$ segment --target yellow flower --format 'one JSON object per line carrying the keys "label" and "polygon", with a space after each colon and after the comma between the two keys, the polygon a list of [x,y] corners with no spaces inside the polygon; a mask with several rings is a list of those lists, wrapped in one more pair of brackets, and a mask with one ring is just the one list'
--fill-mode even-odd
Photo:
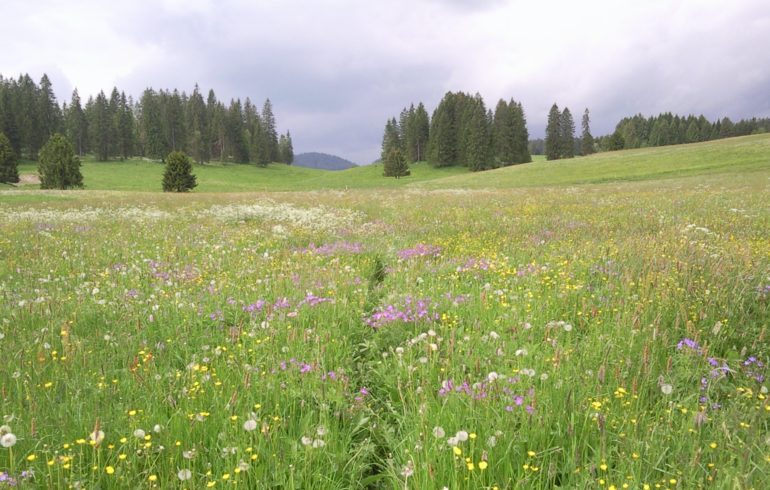
{"label": "yellow flower", "polygon": [[130,411],[129,412],[129,416],[133,417],[134,416],[136,415],[136,410],[132,410]]}
{"label": "yellow flower", "polygon": [[617,490],[617,489],[614,485],[610,485],[608,488],[608,490]]}
{"label": "yellow flower", "polygon": [[121,454],[117,457],[121,460],[125,460],[127,456],[126,454]]}
{"label": "yellow flower", "polygon": [[480,464],[478,465],[480,470],[484,470],[487,469],[488,465],[488,462],[486,461],[482,461],[478,463]]}
{"label": "yellow flower", "polygon": [[222,477],[223,480],[228,480],[230,477],[230,475],[228,474],[224,474]]}
{"label": "yellow flower", "polygon": [[454,445],[453,450],[454,454],[458,456],[460,456],[462,454],[462,450],[459,447],[455,446]]}
{"label": "yellow flower", "polygon": [[150,475],[148,478],[149,481],[153,482],[157,481],[157,475]]}
{"label": "yellow flower", "polygon": [[475,439],[477,436],[478,435],[474,433],[470,433],[469,436],[470,439]]}
{"label": "yellow flower", "polygon": [[36,459],[36,455],[32,454],[27,457],[28,462],[29,461],[34,461]]}
{"label": "yellow flower", "polygon": [[606,464],[601,464],[600,467],[601,470],[606,471],[608,467],[607,466]]}
{"label": "yellow flower", "polygon": [[115,469],[111,466],[106,466],[105,469],[106,473],[110,475],[112,475],[115,471]]}
{"label": "yellow flower", "polygon": [[473,471],[474,469],[475,468],[473,463],[471,462],[472,463],[467,463],[467,467],[469,471]]}
{"label": "yellow flower", "polygon": [[211,481],[207,483],[207,488],[210,488],[215,486],[216,485],[216,481]]}
{"label": "yellow flower", "polygon": [[673,485],[677,483],[677,480],[673,478],[669,480],[669,483]]}
{"label": "yellow flower", "polygon": [[120,443],[125,444],[127,442],[127,438],[124,437],[120,439]]}
{"label": "yellow flower", "polygon": [[86,442],[85,439],[79,439],[75,441],[77,442],[75,443],[80,444],[84,444]]}
{"label": "yellow flower", "polygon": [[530,450],[530,451],[527,452],[528,456],[533,457],[537,456],[536,455],[536,452]]}
{"label": "yellow flower", "polygon": [[231,415],[231,420],[234,421],[235,421],[239,418],[238,417],[237,415],[233,415],[232,417]]}
{"label": "yellow flower", "polygon": [[713,442],[709,444],[709,446],[711,449],[715,449],[717,448],[717,444],[714,442]]}

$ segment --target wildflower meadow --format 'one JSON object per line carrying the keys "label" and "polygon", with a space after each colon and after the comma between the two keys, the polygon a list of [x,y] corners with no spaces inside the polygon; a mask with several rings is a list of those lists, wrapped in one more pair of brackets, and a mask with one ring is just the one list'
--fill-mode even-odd
{"label": "wildflower meadow", "polygon": [[727,188],[686,185],[662,189],[628,184],[515,190],[369,190],[280,193],[167,195],[111,192],[5,192],[0,201],[0,488],[337,489],[762,489],[770,479],[770,404],[768,397],[770,270],[769,188]]}

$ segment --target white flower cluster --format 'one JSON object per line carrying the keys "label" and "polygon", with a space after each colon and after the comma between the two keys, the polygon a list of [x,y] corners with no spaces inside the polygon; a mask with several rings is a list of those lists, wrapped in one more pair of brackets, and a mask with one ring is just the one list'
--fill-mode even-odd
{"label": "white flower cluster", "polygon": [[81,208],[58,209],[48,208],[37,209],[33,208],[0,208],[0,221],[12,222],[27,221],[46,223],[68,223],[89,222],[101,220],[110,221],[122,220],[127,221],[154,221],[172,218],[173,214],[146,206],[129,206],[115,207],[111,206],[99,207],[85,206]]}
{"label": "white flower cluster", "polygon": [[246,221],[261,221],[278,223],[304,229],[315,230],[327,230],[355,224],[362,218],[362,213],[354,211],[333,209],[322,206],[307,208],[298,208],[288,203],[275,203],[269,200],[265,200],[254,204],[232,204],[224,206],[216,205],[198,214],[202,217],[211,217],[219,221],[231,223]]}
{"label": "white flower cluster", "polygon": [[17,437],[11,432],[11,428],[6,425],[2,425],[4,426],[0,426],[0,445],[4,448],[9,448],[15,445],[17,441]]}
{"label": "white flower cluster", "polygon": [[304,436],[301,439],[301,443],[306,446],[312,446],[312,448],[321,448],[325,446],[325,441],[321,438],[327,434],[327,430],[324,425],[320,425],[316,430],[316,434],[320,437],[315,439],[310,437]]}

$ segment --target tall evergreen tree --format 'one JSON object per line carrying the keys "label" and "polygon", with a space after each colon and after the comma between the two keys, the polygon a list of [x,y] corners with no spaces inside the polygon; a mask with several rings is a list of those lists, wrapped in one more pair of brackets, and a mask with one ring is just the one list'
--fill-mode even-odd
{"label": "tall evergreen tree", "polygon": [[115,150],[118,156],[122,159],[126,159],[133,156],[135,144],[135,125],[133,113],[133,109],[130,104],[129,99],[126,97],[125,92],[121,92],[116,115],[115,113],[116,127]]}
{"label": "tall evergreen tree", "polygon": [[416,108],[412,122],[410,146],[411,144],[411,150],[410,154],[414,162],[425,161],[427,158],[427,152],[430,136],[430,123],[428,114],[422,102],[420,102]]}
{"label": "tall evergreen tree", "polygon": [[235,101],[231,100],[230,108],[228,112],[227,125],[227,138],[230,144],[230,150],[232,151],[233,159],[236,163],[250,163],[249,138],[247,134],[244,122],[244,117],[240,98]]}
{"label": "tall evergreen tree", "polygon": [[19,77],[18,86],[18,95],[16,103],[16,109],[20,115],[17,120],[20,131],[22,146],[26,151],[28,159],[35,159],[38,151],[42,145],[44,141],[42,137],[43,133],[41,129],[39,105],[40,107],[40,90],[28,74]]}
{"label": "tall evergreen tree", "polygon": [[465,146],[465,157],[468,168],[472,171],[479,171],[487,169],[489,164],[489,139],[487,117],[487,112],[480,97],[479,97],[471,107],[472,112],[467,123]]}
{"label": "tall evergreen tree", "polygon": [[281,161],[283,164],[290,165],[293,163],[294,159],[293,142],[292,144],[291,136],[288,130],[286,136],[281,135],[279,146],[280,151]]}
{"label": "tall evergreen tree", "polygon": [[581,155],[586,156],[595,153],[594,143],[594,139],[590,131],[590,120],[589,111],[587,107],[583,115],[581,124],[582,128],[581,139]]}
{"label": "tall evergreen tree", "polygon": [[383,137],[381,148],[381,161],[384,163],[391,151],[396,148],[401,148],[401,144],[398,129],[398,125],[395,118],[392,118],[387,121]]}
{"label": "tall evergreen tree", "polygon": [[0,132],[0,183],[6,184],[19,182],[18,163],[18,157],[9,140],[4,133]]}
{"label": "tall evergreen tree", "polygon": [[75,148],[78,156],[83,156],[86,150],[87,128],[88,126],[82,106],[80,97],[77,88],[73,90],[71,102],[65,115],[67,136]]}
{"label": "tall evergreen tree", "polygon": [[141,99],[142,115],[142,128],[145,139],[145,156],[151,159],[165,161],[165,157],[170,151],[170,144],[165,136],[164,128],[159,99],[159,95],[151,87],[145,90]]}
{"label": "tall evergreen tree", "polygon": [[44,74],[40,83],[38,103],[38,108],[39,114],[38,118],[40,126],[41,136],[46,141],[55,133],[61,132],[62,120],[62,113],[52,89],[52,85],[48,76]]}
{"label": "tall evergreen tree", "polygon": [[186,147],[186,135],[184,121],[184,114],[182,98],[176,89],[171,93],[161,91],[160,95],[161,109],[163,115],[166,138],[170,145],[171,151],[180,151]]}
{"label": "tall evergreen tree", "polygon": [[443,167],[451,165],[456,162],[457,144],[455,124],[455,114],[457,98],[452,92],[448,92],[440,102],[435,110],[431,119],[429,149],[427,154],[429,163],[435,167]]}
{"label": "tall evergreen tree", "polygon": [[112,143],[114,135],[114,122],[111,116],[110,106],[105,94],[102,90],[96,97],[89,123],[88,133],[92,136],[92,145],[97,157],[101,161],[106,161],[112,154]]}
{"label": "tall evergreen tree", "polygon": [[560,126],[560,152],[561,158],[574,158],[575,152],[574,148],[575,144],[574,140],[575,126],[573,118],[569,109],[565,107],[564,111],[562,112]]}
{"label": "tall evergreen tree", "polygon": [[500,99],[496,106],[492,124],[492,133],[493,151],[495,167],[502,167],[512,165],[516,163],[516,147],[514,123],[514,118],[509,106],[503,99]]}
{"label": "tall evergreen tree", "polygon": [[189,133],[187,142],[189,155],[199,164],[210,160],[211,146],[211,138],[209,132],[209,121],[206,104],[201,94],[197,82],[185,108],[186,125]]}
{"label": "tall evergreen tree", "polygon": [[700,141],[700,128],[696,120],[694,119],[689,122],[686,134],[686,143],[696,143]]}
{"label": "tall evergreen tree", "polygon": [[21,157],[22,144],[17,121],[17,114],[13,107],[12,100],[12,87],[16,82],[0,84],[0,132],[4,133],[17,156]]}
{"label": "tall evergreen tree", "polygon": [[514,164],[528,163],[532,161],[531,155],[529,149],[529,134],[526,125],[526,117],[521,103],[516,103],[512,98],[509,103],[509,117],[512,117],[513,125],[514,151]]}
{"label": "tall evergreen tree", "polygon": [[268,155],[271,162],[275,162],[279,161],[278,142],[278,136],[276,123],[272,107],[269,97],[263,105],[262,116],[262,122],[266,138]]}
{"label": "tall evergreen tree", "polygon": [[557,105],[554,104],[549,113],[546,129],[545,148],[546,160],[554,160],[562,158],[562,139],[561,141],[562,131],[561,127],[562,121],[562,116]]}
{"label": "tall evergreen tree", "polygon": [[402,151],[399,147],[393,147],[389,152],[383,162],[384,171],[383,174],[384,177],[394,177],[398,179],[404,176],[407,176],[411,174],[405,157]]}

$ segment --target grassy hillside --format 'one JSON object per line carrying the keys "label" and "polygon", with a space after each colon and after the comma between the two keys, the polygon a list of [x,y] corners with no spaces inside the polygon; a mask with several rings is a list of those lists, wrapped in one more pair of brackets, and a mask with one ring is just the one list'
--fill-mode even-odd
{"label": "grassy hillside", "polygon": [[[726,178],[748,183],[766,182],[765,174],[770,174],[770,135],[757,135],[696,144],[603,153],[588,157],[546,162],[542,156],[535,156],[533,163],[472,174],[462,167],[433,168],[423,162],[411,166],[412,175],[403,179],[382,178],[382,164],[369,165],[335,172],[275,164],[263,169],[252,165],[228,164],[195,165],[194,169],[199,184],[195,192],[291,191],[296,190],[391,188],[416,186],[430,188],[500,188],[609,183],[613,182],[646,181],[695,177],[720,181]],[[87,190],[160,191],[163,164],[136,159],[125,161],[98,162],[89,157],[84,159],[82,171]],[[19,169],[21,174],[37,174],[37,162],[23,161]],[[0,185],[0,190],[14,187]],[[25,186],[21,188],[33,189],[38,186]]]}
{"label": "grassy hillside", "polygon": [[585,184],[632,181],[645,181],[698,176],[709,176],[739,173],[744,174],[761,171],[770,172],[770,134],[750,136],[693,144],[602,153],[568,160],[542,161],[495,170],[436,180],[422,185],[436,188],[451,187],[474,188],[495,188]]}

